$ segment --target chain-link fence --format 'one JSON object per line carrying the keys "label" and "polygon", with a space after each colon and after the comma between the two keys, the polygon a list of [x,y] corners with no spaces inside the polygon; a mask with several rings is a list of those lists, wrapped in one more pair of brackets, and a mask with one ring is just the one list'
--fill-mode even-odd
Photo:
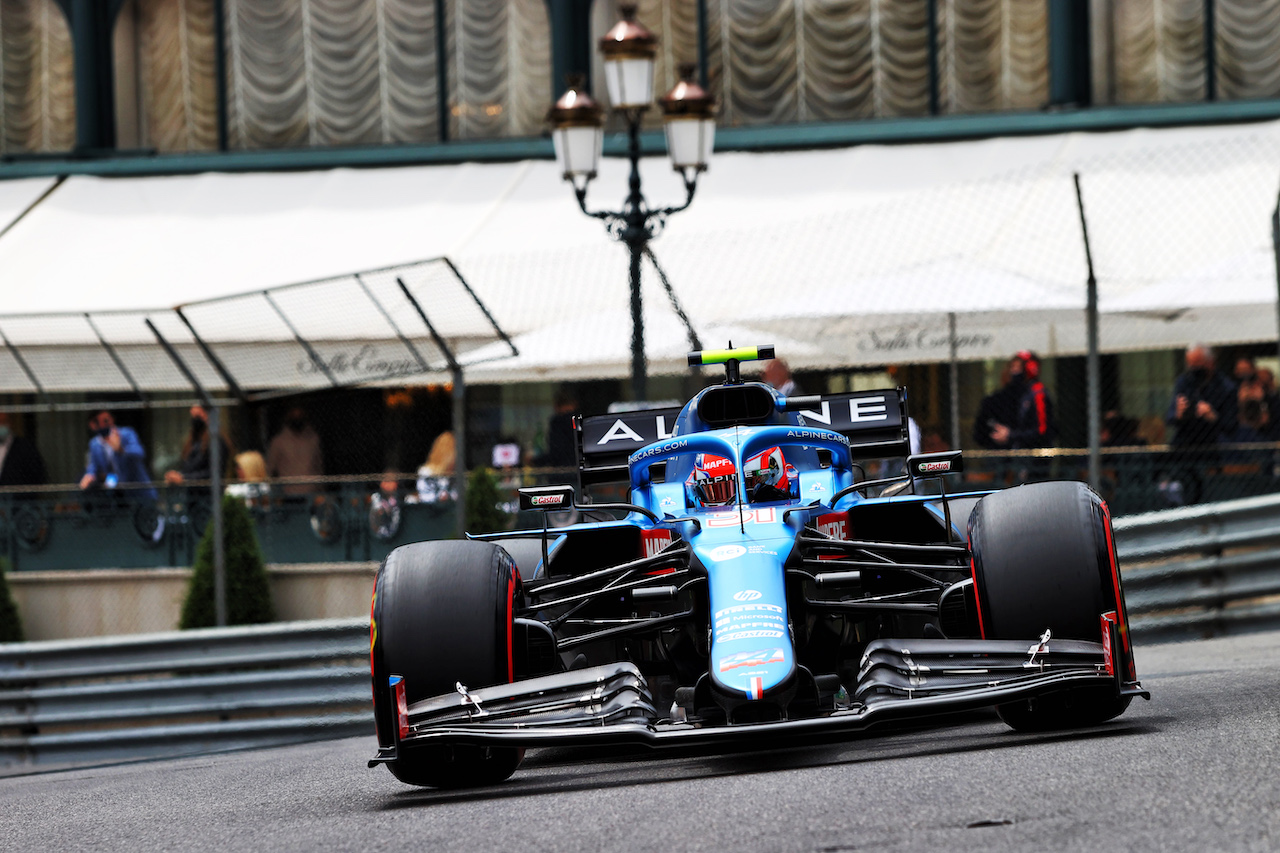
{"label": "chain-link fence", "polygon": [[[906,385],[922,451],[959,446],[967,451],[966,487],[989,489],[1044,478],[1093,479],[1116,515],[1280,490],[1276,256],[1270,231],[1280,177],[1280,145],[1270,125],[1253,130],[1170,132],[1117,145],[1082,136],[1047,158],[1020,153],[1000,178],[825,199],[821,210],[769,224],[726,223],[721,233],[667,234],[653,248],[705,346],[721,346],[729,329],[777,343],[807,394]],[[594,378],[581,363],[570,383],[531,356],[518,384],[492,370],[461,399],[446,349],[461,361],[488,357],[494,344],[511,352],[480,303],[450,302],[441,287],[466,296],[465,283],[442,262],[335,279],[158,312],[0,319],[0,402],[13,433],[40,451],[47,489],[15,485],[0,496],[0,547],[20,576],[67,568],[118,570],[189,565],[201,524],[197,484],[164,482],[189,453],[190,406],[202,400],[156,339],[170,342],[203,389],[218,397],[229,452],[225,473],[238,481],[252,478],[241,466],[259,464],[272,482],[268,494],[248,494],[268,562],[283,567],[297,596],[281,615],[322,615],[339,584],[302,567],[368,565],[396,543],[452,533],[456,516],[454,470],[487,465],[499,471],[500,505],[510,511],[516,486],[574,479],[575,472],[550,451],[558,395],[583,414],[601,414],[630,395],[624,379]],[[104,406],[139,437],[158,496],[145,511],[125,493],[82,492],[88,417]],[[564,291],[587,292],[578,266],[528,271],[560,312]],[[675,375],[655,360],[651,397],[678,402],[715,376]],[[1097,381],[1090,381],[1089,263],[1097,286]],[[171,604],[151,604],[150,590],[137,592],[129,608],[158,612]],[[311,452],[320,464],[304,472],[279,463]],[[666,300],[646,264],[646,305]],[[1214,370],[1200,353],[1185,364],[1192,343],[1213,349]],[[991,158],[1013,151],[992,140]],[[1011,367],[1027,381],[1010,386]]]}

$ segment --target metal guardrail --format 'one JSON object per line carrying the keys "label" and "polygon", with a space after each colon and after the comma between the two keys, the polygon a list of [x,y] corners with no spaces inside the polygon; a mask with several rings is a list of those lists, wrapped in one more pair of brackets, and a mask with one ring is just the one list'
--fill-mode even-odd
{"label": "metal guardrail", "polygon": [[1149,641],[1174,640],[1227,634],[1280,626],[1280,494],[1154,512],[1116,519],[1114,526],[1132,630],[1135,637]]}
{"label": "metal guardrail", "polygon": [[[28,766],[176,756],[276,745],[372,733],[367,661],[368,623],[360,618],[78,640],[0,644],[0,772]],[[1115,528],[1133,633],[1141,641],[1161,641],[1280,626],[1280,495],[1163,511],[1116,519]]]}
{"label": "metal guardrail", "polygon": [[346,619],[77,640],[0,644],[0,771],[37,764],[88,763],[195,754],[373,733],[367,663],[369,627],[366,619]]}

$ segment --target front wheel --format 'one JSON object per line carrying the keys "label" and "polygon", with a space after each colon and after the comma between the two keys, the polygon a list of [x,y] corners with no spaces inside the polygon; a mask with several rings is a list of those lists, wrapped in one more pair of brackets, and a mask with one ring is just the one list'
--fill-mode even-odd
{"label": "front wheel", "polygon": [[[393,550],[378,569],[371,612],[371,663],[376,728],[380,745],[393,744],[397,707],[387,679],[394,674],[403,677],[408,703],[454,691],[457,682],[474,689],[512,681],[512,610],[517,576],[511,558],[502,548],[487,542],[441,541],[410,544]],[[508,778],[520,764],[524,750],[509,748],[427,746],[400,749],[398,757],[387,766],[400,781],[414,785],[451,788],[493,784]]]}
{"label": "front wheel", "polygon": [[[1046,482],[1017,487],[983,497],[975,506],[968,523],[981,632],[985,639],[1036,640],[1048,628],[1053,638],[1102,642],[1101,614],[1114,609],[1124,619],[1123,599],[1117,596],[1118,573],[1113,573],[1114,551],[1109,534],[1109,519],[1098,495],[1080,482]],[[1123,713],[1132,697],[1117,696],[1113,687],[1073,689],[996,707],[1003,721],[1019,731],[1038,731],[1097,724]]]}

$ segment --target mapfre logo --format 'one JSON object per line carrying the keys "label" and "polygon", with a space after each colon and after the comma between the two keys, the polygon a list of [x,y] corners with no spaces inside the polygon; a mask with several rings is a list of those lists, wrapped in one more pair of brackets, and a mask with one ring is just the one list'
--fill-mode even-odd
{"label": "mapfre logo", "polygon": [[744,589],[733,595],[733,597],[736,601],[743,602],[754,601],[762,598],[762,594],[760,591],[752,589]]}
{"label": "mapfre logo", "polygon": [[951,470],[951,460],[943,460],[945,461],[923,462],[919,464],[918,469],[919,473],[925,473],[946,472]]}

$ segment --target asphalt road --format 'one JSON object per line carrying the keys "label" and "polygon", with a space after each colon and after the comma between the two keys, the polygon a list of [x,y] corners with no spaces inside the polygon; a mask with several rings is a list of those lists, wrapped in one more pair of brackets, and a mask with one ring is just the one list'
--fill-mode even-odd
{"label": "asphalt road", "polygon": [[1154,696],[1106,727],[1045,736],[1015,734],[989,714],[972,715],[926,730],[901,731],[824,745],[736,754],[556,751],[533,752],[509,783],[481,792],[441,793],[403,786],[383,769],[365,769],[373,738],[216,756],[0,778],[0,850],[241,851],[279,850],[640,851],[707,850],[758,851],[955,850],[1272,850],[1280,848],[1280,632],[1213,641],[1137,648],[1138,673]]}

